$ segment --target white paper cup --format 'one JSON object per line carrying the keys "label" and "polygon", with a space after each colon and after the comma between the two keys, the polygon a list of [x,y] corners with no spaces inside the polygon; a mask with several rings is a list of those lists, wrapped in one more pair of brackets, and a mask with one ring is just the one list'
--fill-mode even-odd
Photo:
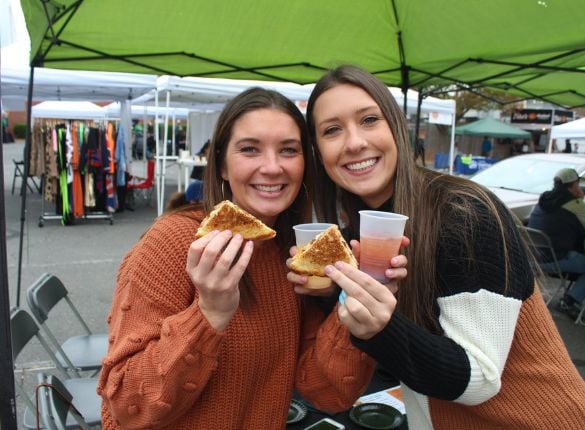
{"label": "white paper cup", "polygon": [[315,238],[318,234],[326,230],[334,224],[328,223],[307,223],[305,224],[300,224],[293,226],[295,233],[296,241],[296,245],[300,247],[305,245]]}
{"label": "white paper cup", "polygon": [[360,269],[377,280],[382,282],[387,280],[384,273],[390,266],[390,259],[395,256],[398,255],[406,221],[408,217],[403,215],[394,213],[370,210],[363,210],[359,212],[360,216]]}

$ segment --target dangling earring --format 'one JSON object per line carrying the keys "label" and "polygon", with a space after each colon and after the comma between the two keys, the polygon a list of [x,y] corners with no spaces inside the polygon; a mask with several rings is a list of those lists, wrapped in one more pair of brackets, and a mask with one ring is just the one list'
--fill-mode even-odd
{"label": "dangling earring", "polygon": [[225,200],[226,198],[225,187],[225,183],[226,181],[222,179],[221,182],[221,188],[222,200]]}

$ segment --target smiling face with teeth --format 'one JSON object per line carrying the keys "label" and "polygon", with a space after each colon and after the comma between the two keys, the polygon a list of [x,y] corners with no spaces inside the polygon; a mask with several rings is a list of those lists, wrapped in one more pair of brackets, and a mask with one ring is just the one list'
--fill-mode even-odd
{"label": "smiling face with teeth", "polygon": [[314,105],[313,115],[317,144],[323,165],[329,177],[342,188],[359,196],[369,207],[377,208],[393,195],[393,186],[397,163],[397,146],[392,132],[380,108],[371,96],[360,87],[348,84],[342,84],[333,87],[320,94]]}
{"label": "smiling face with teeth", "polygon": [[291,116],[281,110],[274,108],[262,108],[245,113],[235,121],[226,150],[225,158],[221,171],[222,178],[229,183],[234,203],[255,216],[269,226],[273,226],[279,214],[291,205],[299,192],[302,183],[304,171],[304,162],[300,130]]}

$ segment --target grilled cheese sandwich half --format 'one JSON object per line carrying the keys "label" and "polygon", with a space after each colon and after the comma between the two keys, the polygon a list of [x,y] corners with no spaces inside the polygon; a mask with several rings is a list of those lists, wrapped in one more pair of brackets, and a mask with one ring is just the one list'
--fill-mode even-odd
{"label": "grilled cheese sandwich half", "polygon": [[252,215],[240,208],[229,200],[224,200],[216,205],[213,209],[201,223],[195,236],[199,238],[214,230],[231,230],[234,234],[239,232],[245,240],[254,240],[259,241],[271,239],[276,236],[276,232],[267,226],[261,221]]}

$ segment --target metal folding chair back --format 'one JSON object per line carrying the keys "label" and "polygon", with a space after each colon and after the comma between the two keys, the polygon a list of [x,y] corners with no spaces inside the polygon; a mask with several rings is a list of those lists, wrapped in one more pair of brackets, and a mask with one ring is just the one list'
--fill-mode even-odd
{"label": "metal folding chair back", "polygon": [[[559,265],[558,260],[550,239],[546,233],[540,230],[524,226],[519,226],[519,228],[527,240],[543,274],[559,279],[560,281],[556,287],[552,287],[552,294],[546,286],[547,285],[541,285],[542,294],[547,305],[555,298],[561,289],[567,290],[575,280],[573,273],[563,272]],[[542,264],[541,257],[543,253],[551,258],[547,262],[548,265],[547,270],[544,270],[541,265]],[[541,280],[541,284],[547,283]],[[552,264],[552,270],[550,267]]]}
{"label": "metal folding chair back", "polygon": [[[42,335],[39,327],[30,314],[26,310],[14,307],[11,311],[11,333],[13,358],[15,362],[22,351],[33,339],[37,339],[63,378],[62,384],[72,396],[73,403],[82,414],[86,422],[90,425],[97,425],[101,423],[101,400],[96,391],[98,378],[71,378],[64,367],[60,363],[49,344]],[[28,395],[24,386],[15,376],[15,386],[16,390],[26,405],[23,422],[24,427],[31,429],[37,429],[36,416],[36,405],[34,395]],[[80,427],[73,415],[69,413],[66,424],[69,430]],[[39,413],[44,413],[48,410],[41,409]]]}
{"label": "metal folding chair back", "polygon": [[[78,371],[97,370],[101,369],[101,362],[108,350],[108,337],[106,333],[93,334],[68,295],[68,291],[59,278],[52,274],[46,272],[32,285],[27,290],[27,302],[32,313],[57,352],[57,358],[63,366],[79,376]],[[49,326],[48,320],[51,311],[61,301],[65,302],[80,325],[84,334],[68,338],[61,344]]]}
{"label": "metal folding chair back", "polygon": [[23,182],[22,181],[22,186],[26,185],[31,193],[35,192],[28,181],[32,182],[38,192],[41,193],[41,188],[32,176],[29,176],[27,181],[24,178],[24,161],[22,160],[16,161],[18,160],[13,159],[14,169],[11,194],[14,194],[16,183],[16,178],[21,178]]}
{"label": "metal folding chair back", "polygon": [[42,373],[38,373],[38,380],[39,385],[37,391],[38,401],[40,408],[39,415],[40,421],[43,427],[50,430],[66,430],[72,428],[72,419],[78,427],[85,430],[90,428],[89,424],[86,422],[81,413],[73,403],[73,396],[59,378],[53,375]]}

